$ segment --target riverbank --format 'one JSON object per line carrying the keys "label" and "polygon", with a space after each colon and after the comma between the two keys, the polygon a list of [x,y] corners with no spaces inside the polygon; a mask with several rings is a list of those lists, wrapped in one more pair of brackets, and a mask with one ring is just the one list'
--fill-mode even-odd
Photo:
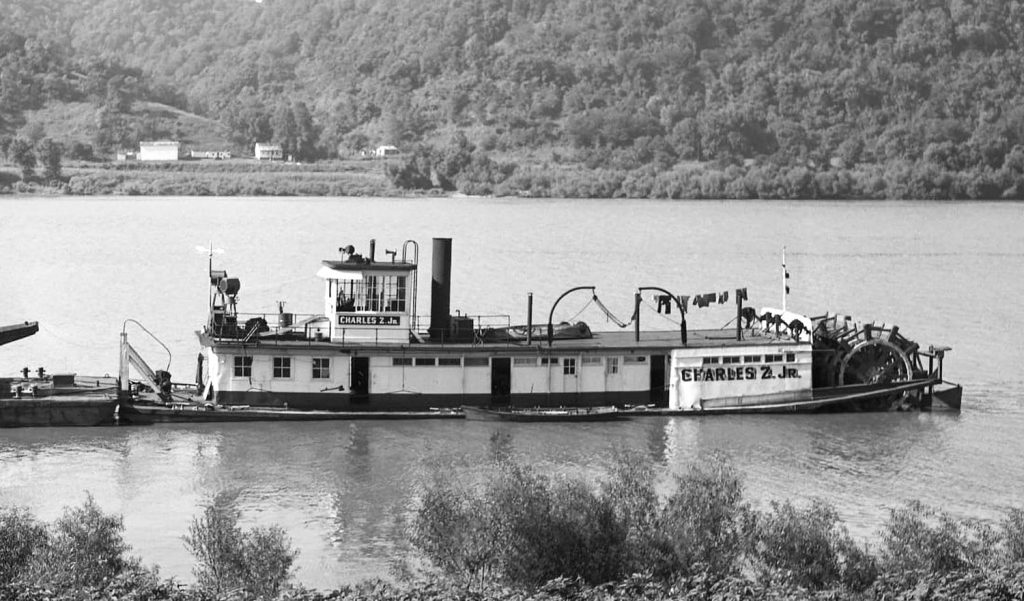
{"label": "riverbank", "polygon": [[686,162],[664,169],[651,164],[621,169],[588,166],[551,153],[542,156],[510,157],[501,162],[484,157],[446,180],[447,190],[431,180],[429,173],[418,178],[401,178],[395,174],[413,164],[417,157],[401,157],[387,160],[334,160],[307,164],[264,162],[242,159],[219,161],[184,161],[160,163],[124,162],[72,162],[63,167],[60,182],[48,182],[36,177],[25,182],[12,166],[0,167],[0,194],[42,195],[209,196],[343,196],[368,197],[448,194],[455,192],[471,195],[515,196],[546,198],[758,199],[881,200],[887,199],[926,200],[1024,200],[1024,159],[1008,162],[998,169],[949,170],[930,162],[899,161],[886,164],[862,164],[851,166],[782,165],[754,160],[733,163],[711,162]]}

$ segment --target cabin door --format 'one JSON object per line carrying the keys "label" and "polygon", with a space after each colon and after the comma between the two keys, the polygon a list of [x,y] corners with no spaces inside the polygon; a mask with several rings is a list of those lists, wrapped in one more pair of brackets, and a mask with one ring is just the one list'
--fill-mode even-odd
{"label": "cabin door", "polygon": [[491,360],[491,403],[497,405],[506,405],[510,403],[511,381],[511,358],[505,357],[493,357]]}
{"label": "cabin door", "polygon": [[355,400],[365,400],[369,392],[370,372],[369,357],[352,357],[352,364],[350,390]]}
{"label": "cabin door", "polygon": [[650,387],[649,402],[659,406],[664,406],[667,404],[668,392],[666,385],[666,372],[667,356],[663,355],[652,355],[650,358]]}

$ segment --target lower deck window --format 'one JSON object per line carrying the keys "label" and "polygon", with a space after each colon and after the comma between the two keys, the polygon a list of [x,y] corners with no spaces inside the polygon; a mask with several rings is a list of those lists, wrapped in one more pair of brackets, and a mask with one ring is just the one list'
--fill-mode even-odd
{"label": "lower deck window", "polygon": [[251,377],[252,373],[252,365],[253,357],[244,357],[238,356],[234,358],[234,377]]}
{"label": "lower deck window", "polygon": [[436,362],[435,358],[415,358],[415,366],[435,366]]}
{"label": "lower deck window", "polygon": [[619,357],[608,357],[606,364],[606,374],[615,374],[619,373]]}
{"label": "lower deck window", "polygon": [[273,378],[291,378],[291,357],[273,357]]}
{"label": "lower deck window", "polygon": [[565,358],[563,361],[563,375],[576,375],[576,358]]}
{"label": "lower deck window", "polygon": [[312,379],[330,379],[330,358],[312,358]]}
{"label": "lower deck window", "polygon": [[603,361],[602,362],[602,357],[597,356],[593,356],[587,355],[582,358],[582,365],[601,365]]}
{"label": "lower deck window", "polygon": [[438,360],[438,366],[460,366],[462,362],[460,357],[439,357]]}
{"label": "lower deck window", "polygon": [[484,367],[489,365],[489,359],[486,357],[466,357],[464,360],[464,365],[467,367]]}
{"label": "lower deck window", "polygon": [[537,366],[537,359],[534,357],[517,357],[513,359],[513,364],[516,366]]}
{"label": "lower deck window", "polygon": [[411,357],[396,357],[392,359],[392,366],[407,366],[412,365],[412,361],[413,361]]}

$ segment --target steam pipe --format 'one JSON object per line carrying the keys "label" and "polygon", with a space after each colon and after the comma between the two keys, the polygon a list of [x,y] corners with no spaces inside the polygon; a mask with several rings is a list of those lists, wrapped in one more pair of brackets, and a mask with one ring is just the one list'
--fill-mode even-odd
{"label": "steam pipe", "polygon": [[554,311],[560,301],[566,296],[574,291],[588,289],[592,292],[597,288],[594,286],[579,286],[568,290],[561,295],[554,303],[549,313],[549,317],[547,325],[548,337],[548,347],[552,346],[553,334],[553,325],[552,320]]}
{"label": "steam pipe", "polygon": [[660,287],[650,286],[638,288],[637,299],[636,325],[637,337],[637,341],[639,341],[639,303],[640,293],[646,290],[654,290],[662,293],[672,298],[679,309],[681,317],[681,321],[680,325],[681,331],[681,343],[685,346],[687,343],[687,334],[685,312],[685,308],[677,296]]}

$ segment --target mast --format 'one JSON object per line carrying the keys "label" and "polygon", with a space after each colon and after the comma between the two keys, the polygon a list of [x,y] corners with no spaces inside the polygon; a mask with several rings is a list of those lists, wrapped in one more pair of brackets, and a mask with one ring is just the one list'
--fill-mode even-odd
{"label": "mast", "polygon": [[784,313],[787,309],[787,298],[790,290],[788,285],[789,273],[786,267],[786,247],[783,245],[782,254],[782,309]]}

